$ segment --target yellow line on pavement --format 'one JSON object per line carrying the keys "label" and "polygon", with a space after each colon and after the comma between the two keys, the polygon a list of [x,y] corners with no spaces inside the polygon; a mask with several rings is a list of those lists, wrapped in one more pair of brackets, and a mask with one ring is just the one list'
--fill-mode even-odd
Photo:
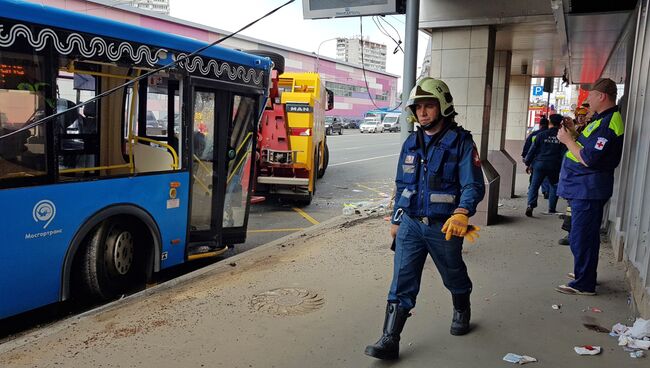
{"label": "yellow line on pavement", "polygon": [[386,196],[387,194],[378,190],[358,183],[356,185],[362,188],[369,190],[378,194],[382,196]]}
{"label": "yellow line on pavement", "polygon": [[308,221],[315,225],[320,223],[308,214],[302,210],[296,207],[291,208],[302,216]]}
{"label": "yellow line on pavement", "polygon": [[290,232],[301,231],[305,229],[303,228],[287,228],[283,229],[265,229],[253,230],[249,230],[246,232],[251,233],[260,233],[279,232]]}

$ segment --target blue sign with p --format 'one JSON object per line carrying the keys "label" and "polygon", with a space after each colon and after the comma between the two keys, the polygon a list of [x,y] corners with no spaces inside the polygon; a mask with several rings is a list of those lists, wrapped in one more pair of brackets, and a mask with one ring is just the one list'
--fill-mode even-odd
{"label": "blue sign with p", "polygon": [[543,86],[539,85],[536,85],[532,87],[532,95],[535,96],[542,96],[543,94]]}

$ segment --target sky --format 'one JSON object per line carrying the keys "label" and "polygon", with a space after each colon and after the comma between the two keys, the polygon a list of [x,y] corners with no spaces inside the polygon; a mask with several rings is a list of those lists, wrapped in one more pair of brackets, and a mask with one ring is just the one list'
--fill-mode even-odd
{"label": "sky", "polygon": [[[241,33],[244,35],[309,52],[317,52],[320,44],[320,55],[336,58],[336,41],[330,39],[338,37],[352,37],[360,34],[359,17],[312,20],[303,18],[302,0],[297,0]],[[220,0],[170,0],[170,15],[182,19],[233,32],[286,2],[288,0],[238,0],[234,1]],[[369,36],[371,41],[387,45],[387,72],[402,76],[404,53],[392,54],[396,44],[388,37],[383,35],[370,17],[363,17],[363,38]],[[404,43],[405,15],[391,15],[384,18],[399,31],[400,38]],[[429,38],[425,33],[419,31],[417,65],[421,66]],[[397,39],[395,30],[385,25],[393,37]]]}

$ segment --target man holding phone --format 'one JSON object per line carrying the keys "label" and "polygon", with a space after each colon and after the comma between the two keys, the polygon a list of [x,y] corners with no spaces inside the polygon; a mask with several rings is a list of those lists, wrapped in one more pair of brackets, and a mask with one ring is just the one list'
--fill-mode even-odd
{"label": "man holding phone", "polygon": [[556,287],[556,291],[572,295],[595,295],[598,259],[600,244],[600,226],[602,219],[604,206],[613,193],[614,171],[619,164],[622,152],[624,128],[622,117],[616,104],[617,86],[611,79],[601,78],[591,85],[587,100],[594,115],[592,120],[575,140],[571,130],[563,125],[556,136],[568,149],[563,162],[557,194],[570,201],[572,212],[569,241],[571,250],[574,256],[574,272],[567,275],[572,281],[567,284]]}

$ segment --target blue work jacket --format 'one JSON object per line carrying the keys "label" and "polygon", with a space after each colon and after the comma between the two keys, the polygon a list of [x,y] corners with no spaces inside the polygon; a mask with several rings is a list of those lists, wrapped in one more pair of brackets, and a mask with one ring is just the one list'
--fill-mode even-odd
{"label": "blue work jacket", "polygon": [[521,156],[524,160],[529,151],[531,146],[536,140],[536,136],[541,133],[549,129],[545,128],[540,128],[540,129],[529,134],[525,141],[522,152]]}
{"label": "blue work jacket", "polygon": [[617,106],[593,116],[593,121],[586,126],[576,141],[581,148],[580,155],[586,166],[581,163],[570,151],[566,152],[563,162],[558,189],[558,196],[569,199],[609,199],[612,195],[614,179],[614,172],[620,161],[622,153],[624,133],[624,124]]}
{"label": "blue work jacket", "polygon": [[445,219],[452,215],[456,208],[465,208],[471,217],[475,212],[477,204],[483,199],[485,192],[484,180],[478,153],[470,132],[459,127],[454,123],[425,145],[422,133],[418,131],[412,133],[403,144],[397,168],[395,202],[392,223],[399,224],[401,212],[413,216]]}
{"label": "blue work jacket", "polygon": [[524,160],[525,166],[531,166],[535,169],[548,170],[552,170],[556,173],[560,171],[564,154],[566,150],[566,146],[559,141],[557,137],[558,131],[558,127],[554,127],[545,130],[536,135],[534,140]]}

